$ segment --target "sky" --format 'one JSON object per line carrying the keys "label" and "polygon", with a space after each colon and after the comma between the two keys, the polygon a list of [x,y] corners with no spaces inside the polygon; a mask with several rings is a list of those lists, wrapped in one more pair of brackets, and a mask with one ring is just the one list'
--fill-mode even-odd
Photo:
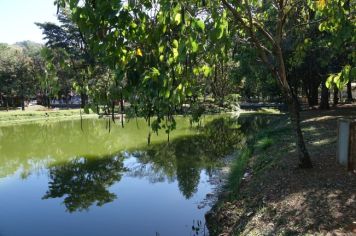
{"label": "sky", "polygon": [[58,22],[56,18],[57,7],[53,4],[54,0],[0,0],[0,43],[4,43],[13,44],[17,42],[29,40],[39,43],[44,43],[43,36],[41,30],[33,23],[38,22],[42,23],[45,22]]}

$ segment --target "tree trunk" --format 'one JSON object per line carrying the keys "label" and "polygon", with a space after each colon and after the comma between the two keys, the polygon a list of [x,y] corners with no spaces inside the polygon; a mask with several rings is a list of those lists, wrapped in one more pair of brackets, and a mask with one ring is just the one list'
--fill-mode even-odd
{"label": "tree trunk", "polygon": [[335,86],[334,85],[333,98],[333,106],[336,107],[338,105],[339,101],[339,91],[337,87]]}
{"label": "tree trunk", "polygon": [[308,89],[307,97],[308,99],[308,103],[309,107],[317,106],[318,104],[318,89],[319,85],[313,85],[315,84],[311,85]]}
{"label": "tree trunk", "polygon": [[9,104],[8,97],[6,97],[6,110],[9,111]]}
{"label": "tree trunk", "polygon": [[328,109],[330,108],[329,103],[329,89],[326,87],[325,82],[324,80],[322,83],[321,99],[319,108],[323,110]]}
{"label": "tree trunk", "polygon": [[25,109],[25,103],[24,92],[24,88],[22,83],[21,85],[21,93],[20,97],[21,103],[21,108],[23,112]]}
{"label": "tree trunk", "polygon": [[282,51],[280,47],[278,47],[277,53],[279,64],[278,73],[276,74],[279,81],[279,85],[286,101],[288,106],[289,113],[291,120],[292,126],[295,132],[297,152],[299,160],[299,168],[312,168],[313,166],[308,152],[305,144],[303,135],[300,124],[300,118],[299,109],[300,109],[297,95],[297,91],[293,95],[293,91],[287,80],[286,70]]}
{"label": "tree trunk", "polygon": [[51,104],[50,97],[48,96],[46,96],[47,102],[47,107],[50,108],[51,108]]}
{"label": "tree trunk", "polygon": [[291,121],[292,126],[296,139],[297,154],[299,159],[299,168],[312,168],[313,166],[307,149],[305,144],[303,135],[300,124],[299,104],[297,94],[293,94],[293,90],[288,82],[287,77],[283,54],[281,47],[277,47],[277,57],[279,62],[278,71],[279,72],[275,72],[278,80],[278,84],[281,90],[287,104]]}
{"label": "tree trunk", "polygon": [[294,131],[296,136],[296,145],[298,154],[299,162],[299,167],[302,168],[312,168],[313,166],[308,152],[305,143],[303,135],[300,124],[300,120],[299,103],[296,96],[289,95],[287,100],[288,108],[292,125]]}
{"label": "tree trunk", "polygon": [[25,109],[25,102],[24,97],[25,96],[21,95],[21,108],[23,112]]}
{"label": "tree trunk", "polygon": [[66,108],[69,109],[69,104],[68,93],[66,93],[65,98]]}
{"label": "tree trunk", "polygon": [[347,84],[347,102],[350,102],[350,104],[353,100],[352,93],[352,88],[351,79]]}
{"label": "tree trunk", "polygon": [[123,128],[124,126],[124,101],[122,91],[121,93],[120,103],[121,111],[121,124]]}
{"label": "tree trunk", "polygon": [[112,101],[112,109],[111,110],[112,120],[115,124],[115,101]]}
{"label": "tree trunk", "polygon": [[87,95],[85,93],[81,93],[81,108],[84,108],[86,105],[87,99]]}

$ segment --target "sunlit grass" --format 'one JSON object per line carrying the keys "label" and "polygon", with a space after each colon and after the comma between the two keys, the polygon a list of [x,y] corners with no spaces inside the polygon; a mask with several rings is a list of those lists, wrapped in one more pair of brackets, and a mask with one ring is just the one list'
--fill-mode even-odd
{"label": "sunlit grass", "polygon": [[274,142],[274,140],[272,138],[268,137],[264,137],[262,138],[256,142],[256,143],[255,147],[260,149],[264,150],[271,146]]}
{"label": "sunlit grass", "polygon": [[70,110],[62,110],[40,111],[31,111],[27,110],[23,111],[19,110],[3,111],[0,112],[0,126],[16,125],[17,124],[28,123],[48,121],[54,121],[65,120],[78,119],[82,116],[82,118],[88,118],[88,117],[92,118],[96,116],[96,114],[86,114],[82,111],[81,115],[80,109],[72,109]]}
{"label": "sunlit grass", "polygon": [[231,167],[228,179],[228,183],[226,187],[231,193],[237,193],[242,179],[245,173],[245,170],[247,166],[248,162],[252,155],[253,151],[250,147],[245,148],[239,152],[238,156],[234,161]]}

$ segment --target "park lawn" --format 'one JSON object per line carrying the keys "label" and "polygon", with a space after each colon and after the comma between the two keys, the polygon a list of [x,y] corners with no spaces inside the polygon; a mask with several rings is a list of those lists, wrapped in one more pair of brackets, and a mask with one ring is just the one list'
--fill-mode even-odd
{"label": "park lawn", "polygon": [[287,119],[283,119],[261,131],[240,154],[231,167],[226,186],[221,195],[221,199],[207,216],[212,235],[354,235],[350,232],[356,228],[356,175],[347,172],[345,167],[339,165],[336,160],[337,118],[356,118],[356,104],[325,111],[314,110],[302,112],[302,125],[306,143],[314,165],[313,169],[306,170],[297,168],[298,162],[294,140],[293,132]]}
{"label": "park lawn", "polygon": [[69,120],[76,119],[85,118],[90,118],[97,117],[97,115],[92,113],[90,114],[84,114],[83,109],[81,114],[80,109],[58,110],[50,110],[27,110],[23,111],[19,110],[0,111],[0,127],[3,126],[13,125],[20,124],[36,122],[54,121]]}

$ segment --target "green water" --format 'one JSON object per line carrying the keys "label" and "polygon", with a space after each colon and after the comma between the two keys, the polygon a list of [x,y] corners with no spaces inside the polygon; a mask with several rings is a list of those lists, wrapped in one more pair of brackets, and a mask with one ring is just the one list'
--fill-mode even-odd
{"label": "green water", "polygon": [[191,125],[188,118],[176,117],[177,129],[170,134],[170,143],[167,142],[167,135],[163,130],[157,134],[152,133],[150,145],[147,145],[149,130],[146,122],[142,119],[126,121],[124,129],[118,124],[108,124],[108,120],[89,119],[78,121],[70,121],[0,127],[0,236],[27,235],[193,235],[208,235],[204,226],[204,214],[208,211],[211,201],[206,197],[215,189],[222,158],[245,144],[248,135],[252,135],[260,127],[268,123],[268,119],[253,117],[234,119],[224,116],[205,116],[199,125]]}
{"label": "green water", "polygon": [[[115,154],[120,151],[127,150],[134,150],[147,147],[147,140],[149,132],[148,126],[145,120],[141,119],[133,120],[126,122],[123,129],[120,122],[110,123],[110,128],[107,120],[91,119],[84,119],[82,124],[78,121],[51,122],[38,124],[30,124],[13,126],[0,128],[0,177],[14,173],[19,167],[24,168],[25,171],[32,168],[30,165],[41,162],[52,163],[66,162],[72,158],[80,156],[98,158]],[[176,130],[171,134],[172,138],[177,137],[193,135],[195,131],[191,129],[189,120],[178,117],[177,120],[180,128]],[[151,134],[151,144],[161,143],[167,141],[167,136],[163,130],[157,134]]]}

